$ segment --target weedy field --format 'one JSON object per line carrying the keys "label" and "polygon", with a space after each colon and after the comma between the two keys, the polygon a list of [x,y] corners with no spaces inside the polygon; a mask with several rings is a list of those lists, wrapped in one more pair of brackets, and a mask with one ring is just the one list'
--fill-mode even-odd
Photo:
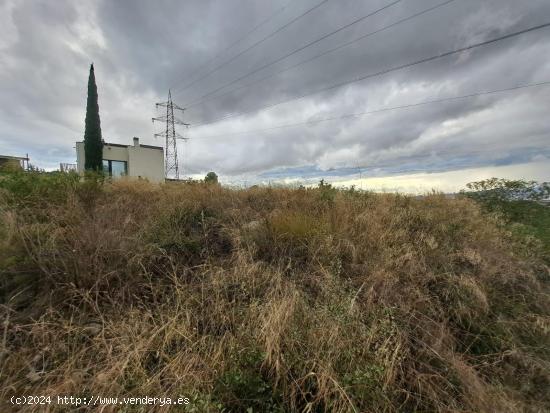
{"label": "weedy field", "polygon": [[[0,253],[2,334],[0,372],[2,411],[18,410],[6,403],[13,394],[190,397],[188,407],[103,406],[103,412],[183,411],[199,412],[550,412],[550,272],[543,242],[483,210],[468,198],[449,199],[436,193],[420,199],[397,195],[339,191],[325,185],[315,189],[256,188],[239,191],[201,184],[155,186],[140,182],[81,182],[73,175],[15,174],[1,178]],[[18,406],[19,411],[73,411],[65,406]]]}

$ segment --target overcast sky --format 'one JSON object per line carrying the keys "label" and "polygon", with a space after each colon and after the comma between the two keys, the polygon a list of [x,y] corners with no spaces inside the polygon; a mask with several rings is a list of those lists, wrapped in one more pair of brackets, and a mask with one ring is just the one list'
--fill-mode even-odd
{"label": "overcast sky", "polygon": [[[176,104],[189,108],[183,117],[192,127],[181,131],[190,140],[178,147],[185,175],[199,176],[212,169],[228,181],[317,180],[321,177],[345,181],[360,177],[380,177],[507,167],[528,179],[550,179],[550,85],[324,122],[264,131],[272,127],[541,82],[550,81],[550,28],[320,93],[308,94],[327,86],[363,76],[550,21],[550,0],[458,0],[289,70],[284,69],[436,5],[446,0],[405,0],[240,81],[234,80],[396,0],[330,0],[232,61],[224,63],[317,4],[321,0],[183,0],[0,0],[0,131],[0,153],[19,156],[29,153],[32,163],[52,170],[62,162],[75,162],[74,142],[83,138],[89,63],[94,62],[103,135],[107,142],[130,144],[133,136],[139,136],[142,143],[164,145],[152,135],[161,128],[152,124],[156,102],[165,100],[170,87]],[[264,110],[254,110],[305,94],[309,96]],[[247,114],[204,126],[197,125],[241,112]],[[212,95],[202,104],[189,105],[231,82],[235,82]]]}

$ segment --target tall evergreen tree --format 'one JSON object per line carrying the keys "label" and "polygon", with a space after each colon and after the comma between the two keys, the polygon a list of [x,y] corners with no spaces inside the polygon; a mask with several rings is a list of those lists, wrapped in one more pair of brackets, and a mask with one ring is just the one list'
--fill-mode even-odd
{"label": "tall evergreen tree", "polygon": [[88,92],[85,125],[84,143],[85,155],[85,170],[102,171],[102,153],[103,147],[99,112],[98,101],[98,96],[93,64],[91,64],[88,83]]}

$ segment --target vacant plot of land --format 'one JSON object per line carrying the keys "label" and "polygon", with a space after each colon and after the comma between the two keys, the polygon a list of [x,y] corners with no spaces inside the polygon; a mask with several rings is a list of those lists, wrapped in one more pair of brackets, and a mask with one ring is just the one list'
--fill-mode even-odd
{"label": "vacant plot of land", "polygon": [[[268,412],[541,412],[550,410],[550,319],[549,270],[542,258],[545,247],[534,237],[525,237],[482,212],[472,200],[432,195],[420,200],[407,197],[340,191],[327,187],[305,190],[270,189],[226,190],[214,185],[178,185],[152,186],[142,183],[102,184],[59,176],[49,178],[29,175],[2,181],[0,227],[1,314],[4,322],[1,355],[1,397],[4,412],[18,410],[6,403],[13,394],[189,397],[190,405],[177,407],[125,406],[123,411]],[[20,411],[66,411],[59,406],[19,406]],[[104,411],[121,411],[119,406],[103,406]]]}

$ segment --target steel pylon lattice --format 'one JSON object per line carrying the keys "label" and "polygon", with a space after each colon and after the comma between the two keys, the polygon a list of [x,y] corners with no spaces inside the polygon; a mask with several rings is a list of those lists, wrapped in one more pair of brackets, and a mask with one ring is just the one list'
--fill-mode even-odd
{"label": "steel pylon lattice", "polygon": [[179,167],[177,149],[177,140],[186,140],[188,139],[176,132],[176,125],[190,126],[189,124],[182,121],[174,115],[174,111],[181,111],[182,115],[185,109],[180,107],[173,102],[171,96],[171,92],[169,89],[168,100],[165,102],[156,103],[156,108],[166,108],[166,114],[162,116],[152,118],[153,124],[155,121],[165,123],[165,131],[154,134],[155,138],[160,137],[165,137],[165,177],[169,178],[171,174],[175,179],[179,179]]}

